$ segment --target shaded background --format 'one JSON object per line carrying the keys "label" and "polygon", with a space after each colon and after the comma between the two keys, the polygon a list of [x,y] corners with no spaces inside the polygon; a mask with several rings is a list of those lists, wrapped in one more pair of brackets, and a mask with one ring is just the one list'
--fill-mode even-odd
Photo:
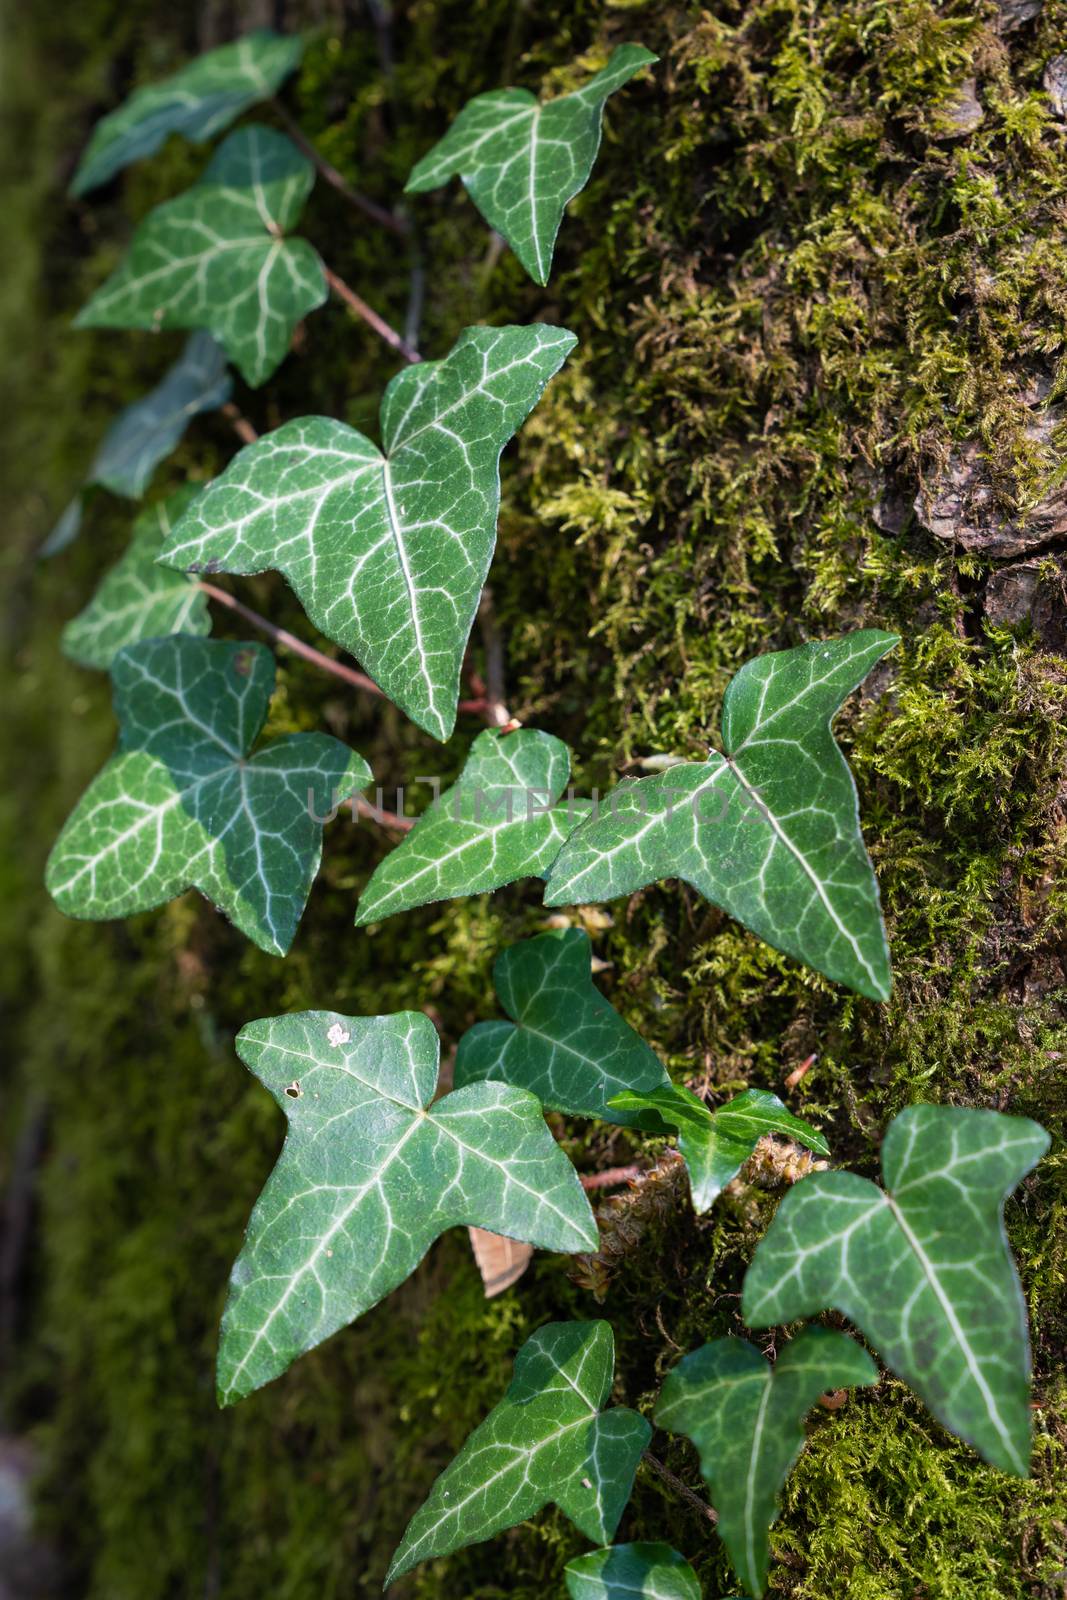
{"label": "shaded background", "polygon": [[[575,86],[627,38],[659,52],[660,67],[609,102],[602,157],[564,224],[549,289],[536,288],[491,237],[457,184],[415,202],[429,271],[419,343],[435,357],[472,321],[561,321],[582,343],[506,457],[499,552],[492,576],[513,712],[573,744],[580,783],[604,785],[642,754],[703,754],[730,674],[752,653],[863,625],[898,629],[905,643],[849,704],[837,727],[854,768],[892,939],[897,988],[888,1007],[859,1001],[769,950],[683,887],[648,889],[591,921],[605,991],[684,1081],[721,1098],[746,1086],[774,1088],[812,1051],[819,1059],[789,1103],[827,1128],[836,1159],[873,1175],[887,1120],[916,1098],[1034,1115],[1058,1141],[1007,1209],[1035,1339],[1035,1477],[1019,1484],[982,1465],[892,1379],[815,1420],[776,1535],[772,1594],[795,1600],[1051,1600],[1064,1594],[1064,953],[1067,674],[1061,405],[1066,284],[1065,0],[935,5],[929,0],[570,0],[242,5],[151,0],[6,1],[0,40],[3,570],[3,979],[7,1035],[0,1168],[5,1190],[3,1449],[10,1482],[35,1477],[43,1552],[8,1562],[10,1593],[131,1599],[324,1600],[378,1593],[390,1553],[433,1478],[503,1389],[518,1344],[547,1316],[609,1316],[620,1348],[616,1398],[646,1410],[678,1349],[738,1328],[739,1279],[777,1199],[773,1176],[755,1172],[698,1224],[670,1171],[603,1210],[608,1255],[586,1265],[540,1256],[518,1288],[487,1304],[462,1232],[442,1240],[407,1287],[234,1411],[217,1412],[211,1388],[216,1321],[245,1218],[281,1144],[281,1116],[232,1055],[232,1035],[247,1019],[316,1004],[358,1014],[425,1006],[451,1046],[472,1021],[496,1014],[489,969],[499,947],[545,926],[534,884],[352,930],[355,895],[390,841],[339,818],[293,954],[282,964],[253,949],[195,896],[113,926],[64,922],[40,889],[46,850],[113,740],[106,680],[63,661],[57,635],[128,539],[131,507],[98,494],[78,544],[45,567],[34,556],[115,412],[159,378],[183,336],[70,331],[70,317],[121,256],[136,218],[195,178],[206,156],[178,140],[84,203],[63,193],[94,120],[140,84],[255,23],[322,28],[285,99],[328,158],[385,204],[470,95],[511,82],[554,93]],[[378,397],[395,364],[335,303],[313,316],[269,386],[237,397],[258,429],[320,411],[375,433]],[[402,717],[283,656],[270,731],[324,726],[362,751],[383,783],[460,767],[475,721],[440,750]],[[422,1600],[556,1596],[581,1536],[553,1513],[408,1577],[393,1592]],[[320,183],[301,226],[332,267],[400,323],[412,286],[399,249]],[[696,1514],[643,1470],[619,1537],[668,1537],[697,1564],[709,1598],[734,1591],[720,1548]],[[153,483],[152,496],[220,470],[236,446],[223,418],[202,417]],[[633,1158],[623,1132],[556,1123],[582,1169]],[[313,637],[281,580],[270,575],[233,586],[274,620]],[[660,1436],[656,1449],[696,1487],[695,1453]]]}

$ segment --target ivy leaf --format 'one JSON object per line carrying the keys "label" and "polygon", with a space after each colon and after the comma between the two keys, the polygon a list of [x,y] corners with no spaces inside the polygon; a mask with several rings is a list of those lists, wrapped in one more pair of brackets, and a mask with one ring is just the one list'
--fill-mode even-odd
{"label": "ivy leaf", "polygon": [[289,950],[321,858],[322,817],[333,802],[364,786],[372,776],[364,761],[337,740],[321,733],[297,733],[275,740],[250,753],[263,724],[274,685],[274,660],[265,647],[177,636],[142,641],[119,652],[111,666],[115,710],[120,728],[117,750],[71,814],[50,856],[45,881],[59,909],[74,917],[97,921],[152,909],[190,888],[198,889],[261,949],[280,956]]}
{"label": "ivy leaf", "polygon": [[687,1163],[694,1209],[699,1213],[709,1210],[725,1186],[737,1175],[763,1136],[777,1132],[798,1141],[821,1156],[830,1155],[825,1140],[813,1127],[792,1115],[775,1094],[758,1090],[747,1090],[713,1112],[687,1088],[671,1084],[646,1090],[618,1092],[609,1103],[612,1112],[625,1111],[639,1127],[652,1132],[676,1131],[679,1150]]}
{"label": "ivy leaf", "polygon": [[57,554],[74,542],[80,532],[83,519],[83,502],[80,490],[67,504],[48,536],[40,548],[40,556],[46,558]]}
{"label": "ivy leaf", "polygon": [[810,1326],[784,1348],[773,1366],[745,1339],[727,1338],[710,1342],[682,1359],[666,1378],[655,1412],[656,1424],[691,1439],[700,1453],[701,1469],[719,1515],[718,1530],[741,1582],[756,1596],[765,1591],[769,1558],[768,1532],[777,1516],[777,1496],[804,1445],[803,1419],[822,1393],[830,1389],[877,1383],[878,1373],[869,1355],[844,1334]]}
{"label": "ivy leaf", "polygon": [[505,735],[488,729],[476,738],[456,784],[431,803],[408,834],[375,869],[360,898],[355,923],[359,927],[421,905],[496,889],[522,878],[544,873],[570,831],[586,813],[589,803],[570,797],[565,805],[557,804],[569,780],[569,750],[558,738],[538,730],[522,729]]}
{"label": "ivy leaf", "polygon": [[[191,335],[178,359],[155,388],[121,412],[107,431],[97,451],[84,483],[99,485],[127,498],[140,499],[158,464],[176,447],[190,419],[197,414],[224,406],[233,389],[223,352],[208,333],[200,331]],[[80,530],[83,505],[80,491],[67,507],[39,553],[47,558],[70,545]]]}
{"label": "ivy leaf", "polygon": [[602,1409],[609,1402],[614,1372],[614,1339],[608,1322],[550,1322],[527,1340],[516,1358],[513,1377],[505,1396],[473,1432],[455,1459],[437,1479],[426,1502],[411,1520],[390,1567],[385,1586],[421,1562],[482,1541],[536,1514],[552,1502],[591,1540],[611,1539],[630,1495],[638,1462],[652,1432],[646,1420],[627,1408]]}
{"label": "ivy leaf", "polygon": [[758,657],[746,663],[728,684],[721,716],[725,755],[713,751],[706,762],[676,765],[652,777],[621,785],[592,819],[574,833],[551,868],[545,900],[547,906],[610,899],[671,876],[681,878],[768,943],[871,998],[887,999],[892,981],[875,877],[861,837],[855,782],[829,727],[834,713],[874,666],[898,641],[896,636],[871,630]]}
{"label": "ivy leaf", "polygon": [[314,167],[286,136],[257,125],[238,129],[218,148],[200,179],[183,194],[154,208],[137,228],[126,258],[75,318],[75,327],[208,329],[251,385],[262,385],[286,356],[295,324],[326,300],[327,286],[321,261],[308,241],[284,237],[297,221],[314,181]]}
{"label": "ivy leaf", "polygon": [[515,1022],[481,1022],[467,1031],[459,1042],[454,1069],[456,1085],[491,1079],[527,1088],[549,1109],[626,1124],[638,1120],[632,1115],[609,1111],[610,1097],[623,1087],[654,1091],[670,1081],[658,1057],[592,984],[591,947],[588,936],[577,928],[546,933],[503,950],[494,964],[494,980],[502,1005]]}
{"label": "ivy leaf", "polygon": [[414,166],[404,192],[420,193],[436,189],[457,174],[483,217],[506,240],[530,276],[539,284],[547,283],[556,238],[566,205],[587,183],[600,145],[603,107],[607,98],[658,57],[637,44],[618,46],[606,66],[578,91],[541,104],[527,89],[511,88],[479,95],[467,104],[443,138]]}
{"label": "ivy leaf", "polygon": [[209,333],[198,331],[189,337],[180,356],[155,388],[121,412],[108,430],[94,458],[86,481],[105,487],[116,494],[137,500],[143,494],[158,464],[177,446],[192,416],[224,406],[232,391],[232,380],[227,370],[225,354]]}
{"label": "ivy leaf", "polygon": [[941,1423],[1006,1472],[1026,1476],[1030,1454],[1029,1356],[1026,1309],[1003,1226],[1003,1201],[1048,1149],[1048,1133],[1033,1121],[986,1111],[920,1105],[909,1107],[894,1119],[881,1146],[884,1189],[852,1173],[838,1172],[809,1175],[786,1194],[746,1273],[743,1296],[744,1320],[754,1327],[783,1323],[833,1308],[860,1327],[888,1366],[918,1394]]}
{"label": "ivy leaf", "polygon": [[315,626],[357,658],[389,697],[432,736],[446,741],[454,726],[464,652],[494,550],[499,499],[499,456],[577,341],[568,331],[537,324],[528,327],[468,328],[444,360],[420,363],[392,379],[380,405],[384,453],[364,435],[334,419],[316,417],[294,420],[241,451],[179,526],[165,558],[174,567],[244,574],[274,569],[286,576]]}
{"label": "ivy leaf", "polygon": [[482,1225],[552,1250],[578,1252],[596,1244],[597,1228],[577,1175],[545,1126],[540,1107],[530,1094],[500,1085],[480,1085],[433,1100],[438,1077],[439,1043],[433,1024],[420,1012],[358,1019],[327,1012],[307,1012],[252,1022],[237,1037],[238,1054],[280,1104],[290,1122],[285,1145],[250,1219],[246,1240],[233,1270],[220,1338],[218,1381],[220,1402],[230,1404],[281,1374],[292,1361],[368,1310],[411,1274],[437,1236],[453,1225]]}
{"label": "ivy leaf", "polygon": [[141,640],[173,634],[206,635],[212,630],[206,594],[184,576],[163,570],[157,563],[159,551],[176,518],[195,496],[197,487],[189,484],[167,499],[146,509],[134,524],[133,537],[124,554],[103,579],[88,605],[63,630],[61,641],[64,654],[81,665],[107,670],[120,649]]}
{"label": "ivy leaf", "polygon": [[701,1600],[702,1592],[695,1571],[675,1549],[663,1543],[634,1543],[611,1546],[590,1552],[569,1562],[563,1571],[570,1600],[623,1600],[627,1597],[638,1597],[642,1600]]}
{"label": "ivy leaf", "polygon": [[227,127],[248,108],[271,97],[301,60],[305,41],[299,36],[284,38],[264,28],[199,57],[165,80],[136,90],[118,109],[99,120],[71,183],[69,193],[78,197],[101,185],[132,162],[155,153],[170,133],[178,133],[195,142],[207,141]]}

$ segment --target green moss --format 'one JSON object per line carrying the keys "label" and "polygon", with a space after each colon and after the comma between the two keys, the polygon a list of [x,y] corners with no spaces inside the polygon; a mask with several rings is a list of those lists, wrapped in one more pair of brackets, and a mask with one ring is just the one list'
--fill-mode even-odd
{"label": "green moss", "polygon": [[[1056,478],[1060,448],[1036,447],[1024,430],[1034,384],[1063,391],[1065,135],[1040,88],[1045,62],[1067,48],[1067,2],[1047,0],[1039,19],[1002,36],[993,3],[921,0],[719,0],[703,10],[674,0],[549,0],[537,7],[410,0],[397,6],[390,77],[369,27],[320,34],[293,93],[307,129],[364,190],[386,201],[466,98],[507,81],[564,90],[626,37],[659,51],[662,65],[611,103],[599,166],[563,226],[551,287],[539,291],[495,248],[458,185],[411,203],[429,273],[420,344],[441,355],[465,322],[546,317],[574,328],[582,344],[507,457],[494,596],[507,644],[509,702],[517,714],[572,741],[584,783],[604,785],[635,755],[700,752],[715,731],[724,684],[749,654],[863,624],[896,628],[904,644],[841,717],[892,934],[896,989],[886,1008],[853,999],[761,945],[686,889],[665,885],[618,904],[596,937],[606,991],[684,1081],[773,1088],[811,1051],[819,1058],[791,1101],[826,1127],[837,1159],[872,1174],[889,1117],[917,1097],[1036,1115],[1063,1141],[1066,665],[1027,637],[984,628],[980,603],[989,561],[944,547],[911,518],[890,534],[873,521],[881,500],[911,505],[961,440],[978,439],[1003,506],[1026,506]],[[353,899],[389,841],[344,815],[329,830],[325,866],[291,958],[279,964],[242,942],[197,899],[105,929],[63,922],[38,887],[48,844],[112,739],[105,684],[61,661],[57,633],[128,536],[129,508],[98,495],[80,544],[44,569],[32,557],[112,412],[155,378],[178,340],[69,332],[69,315],[112,265],[134,219],[196,174],[203,156],[177,142],[88,205],[68,206],[59,189],[96,112],[196,48],[200,6],[82,0],[5,20],[13,262],[0,289],[0,336],[13,358],[5,431],[4,647],[11,678],[0,739],[15,779],[3,804],[5,937],[0,972],[16,1002],[9,1093],[48,1117],[38,1222],[22,1291],[7,1411],[43,1448],[40,1506],[69,1565],[69,1592],[104,1600],[210,1593],[328,1598],[377,1592],[392,1547],[434,1475],[501,1392],[515,1348],[545,1317],[608,1315],[619,1343],[618,1398],[647,1409],[677,1349],[737,1328],[740,1278],[776,1196],[748,1185],[698,1223],[681,1200],[633,1230],[599,1305],[567,1261],[540,1257],[517,1290],[486,1304],[462,1234],[445,1239],[403,1291],[235,1411],[217,1413],[210,1386],[215,1324],[245,1217],[279,1146],[281,1118],[232,1057],[232,1033],[249,1018],[313,1004],[360,1012],[427,1006],[450,1047],[472,1021],[495,1012],[489,971],[497,949],[545,923],[532,885],[352,930]],[[1063,1156],[1029,1179],[1007,1215],[1033,1317],[1037,1446],[1031,1483],[1002,1478],[941,1432],[893,1380],[816,1422],[779,1525],[773,1592],[798,1600],[1052,1597],[1065,1561]],[[259,428],[314,410],[375,430],[378,396],[394,367],[335,306],[315,315],[270,387],[239,398]],[[364,752],[384,787],[459,768],[473,720],[443,752],[401,719],[282,657],[273,728],[326,726]],[[395,1592],[418,1599],[552,1596],[579,1537],[552,1511],[511,1534],[413,1574]],[[305,226],[336,269],[402,322],[411,285],[397,248],[320,187]],[[700,1519],[643,1469],[621,1536],[670,1538],[696,1562],[709,1595],[730,1591],[721,1550]],[[218,471],[234,444],[218,418],[197,422],[157,488]],[[620,1131],[578,1124],[560,1130],[580,1164],[625,1161],[634,1143]],[[308,626],[281,581],[267,575],[242,587],[254,605],[305,636]],[[973,76],[985,116],[966,138],[941,136],[956,89]],[[690,1447],[661,1437],[655,1448],[695,1485]]]}

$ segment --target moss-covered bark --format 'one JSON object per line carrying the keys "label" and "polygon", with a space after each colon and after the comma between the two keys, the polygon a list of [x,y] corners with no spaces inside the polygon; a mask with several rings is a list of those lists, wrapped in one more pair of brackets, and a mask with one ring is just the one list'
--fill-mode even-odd
{"label": "moss-covered bark", "polygon": [[[903,0],[541,0],[408,0],[395,6],[390,77],[368,11],[331,5],[294,94],[327,156],[384,200],[468,96],[508,81],[565,89],[629,37],[660,52],[662,66],[611,104],[601,162],[565,224],[549,290],[533,288],[456,187],[416,202],[429,272],[422,349],[440,355],[466,322],[547,318],[574,328],[582,344],[507,458],[494,594],[506,641],[509,699],[516,714],[571,741],[583,781],[602,785],[635,755],[702,751],[728,677],[748,655],[861,624],[896,628],[905,644],[840,719],[886,904],[897,982],[888,1007],[857,1001],[767,949],[687,891],[668,884],[616,907],[595,934],[610,996],[685,1082],[774,1088],[812,1050],[819,1059],[791,1100],[828,1128],[836,1159],[875,1173],[879,1135],[896,1109],[917,1098],[1012,1109],[1064,1133],[1065,661],[1026,625],[993,626],[983,612],[988,577],[1005,561],[931,536],[911,509],[977,441],[995,515],[1020,521],[1056,482],[1057,436],[1026,427],[1062,390],[1067,136],[1041,83],[1046,63],[1067,48],[1067,5]],[[646,1408],[678,1348],[737,1328],[739,1279],[775,1196],[753,1182],[697,1225],[680,1194],[614,1206],[606,1219],[619,1249],[601,1307],[567,1261],[539,1257],[520,1287],[486,1304],[462,1235],[443,1241],[407,1288],[235,1411],[218,1414],[210,1385],[215,1324],[244,1219],[280,1144],[280,1118],[233,1058],[231,1036],[246,1019],[312,1004],[358,1013],[427,1006],[449,1042],[493,1008],[489,966],[501,944],[538,930],[545,915],[530,887],[404,916],[366,933],[351,929],[354,893],[388,841],[339,819],[293,955],[281,964],[253,950],[196,898],[112,928],[63,922],[40,890],[41,863],[61,819],[111,744],[106,685],[58,656],[57,633],[128,536],[129,508],[100,496],[79,545],[44,569],[32,557],[112,412],[156,376],[179,340],[69,332],[69,314],[114,263],[134,218],[196,174],[201,157],[178,143],[88,205],[66,204],[61,189],[94,115],[233,19],[182,0],[68,0],[52,7],[8,7],[4,40],[8,252],[0,315],[9,365],[4,430],[6,753],[3,977],[14,1015],[6,1097],[46,1118],[37,1225],[19,1283],[17,1341],[7,1380],[8,1422],[38,1439],[44,1466],[39,1502],[66,1560],[69,1594],[116,1600],[219,1594],[325,1600],[378,1592],[390,1550],[433,1477],[501,1390],[516,1346],[546,1316],[606,1314],[617,1331],[620,1400]],[[1063,1592],[1064,1464],[1063,1156],[1052,1155],[1008,1208],[1036,1341],[1035,1477],[1019,1484],[985,1467],[890,1380],[816,1422],[777,1533],[773,1592],[803,1600],[1049,1600]],[[371,429],[391,363],[334,307],[315,316],[274,382],[241,402],[258,427],[313,410]],[[383,784],[457,767],[474,722],[440,752],[390,708],[357,700],[285,657],[274,728],[327,726],[365,753]],[[395,1593],[420,1599],[554,1596],[579,1537],[548,1513],[511,1534],[414,1574]],[[396,248],[321,188],[305,229],[335,268],[401,321],[410,287]],[[620,1536],[669,1538],[694,1560],[711,1596],[730,1591],[722,1553],[697,1516],[642,1473]],[[198,423],[156,487],[218,470],[234,446],[220,420]],[[587,1165],[627,1159],[625,1134],[575,1124],[567,1146]],[[282,582],[263,577],[241,588],[279,622],[307,631]],[[658,1449],[695,1484],[695,1457],[681,1440]],[[1053,541],[1038,576],[1058,582]]]}

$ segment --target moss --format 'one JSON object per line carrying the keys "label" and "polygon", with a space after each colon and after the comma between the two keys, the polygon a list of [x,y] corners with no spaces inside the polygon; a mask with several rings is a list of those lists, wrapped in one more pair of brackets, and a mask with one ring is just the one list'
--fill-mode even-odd
{"label": "moss", "polygon": [[[468,321],[549,318],[574,328],[582,344],[507,457],[494,597],[506,638],[509,700],[516,713],[571,740],[584,783],[604,785],[635,755],[702,752],[730,675],[749,654],[862,624],[896,628],[904,643],[841,717],[892,935],[896,988],[886,1008],[858,1001],[765,948],[686,889],[663,885],[618,904],[596,936],[607,992],[685,1082],[777,1088],[792,1065],[819,1053],[792,1104],[827,1127],[837,1159],[872,1174],[889,1117],[918,1097],[1036,1115],[1063,1140],[1065,663],[1027,636],[984,627],[981,592],[992,562],[933,540],[911,514],[888,524],[880,505],[911,506],[961,442],[976,439],[1003,507],[1026,507],[1056,479],[1059,452],[1025,433],[1033,391],[1063,393],[1065,135],[1040,88],[1045,62],[1067,47],[1065,0],[1012,33],[996,31],[997,5],[946,0],[713,0],[547,0],[537,7],[410,0],[395,7],[390,74],[370,28],[325,24],[293,93],[308,131],[366,191],[385,201],[468,96],[510,80],[564,90],[624,38],[642,38],[663,64],[610,104],[601,161],[563,228],[551,286],[539,291],[495,248],[458,185],[411,203],[430,272],[419,339],[436,356]],[[5,20],[15,253],[0,294],[2,337],[14,360],[2,448],[8,494],[3,630],[12,679],[0,735],[15,779],[4,803],[4,987],[16,997],[10,1092],[48,1119],[34,1245],[23,1276],[7,1413],[42,1444],[41,1508],[65,1557],[71,1595],[146,1600],[196,1593],[331,1597],[376,1592],[398,1534],[435,1474],[501,1392],[517,1344],[545,1317],[608,1315],[619,1343],[618,1398],[648,1409],[677,1348],[738,1328],[739,1279],[776,1197],[751,1184],[698,1223],[681,1202],[636,1231],[599,1305],[566,1261],[540,1257],[517,1290],[486,1304],[461,1234],[445,1239],[403,1291],[235,1411],[216,1413],[210,1379],[217,1312],[245,1217],[279,1146],[279,1117],[232,1057],[232,1033],[249,1018],[318,1003],[358,1013],[426,1005],[450,1045],[494,1006],[489,969],[499,947],[544,925],[530,885],[352,931],[354,893],[389,841],[341,817],[292,956],[278,964],[245,944],[196,899],[104,929],[63,922],[38,887],[46,848],[112,738],[105,685],[61,661],[57,633],[128,536],[129,508],[101,494],[69,556],[40,569],[31,557],[113,412],[155,377],[179,340],[69,332],[69,314],[112,265],[134,219],[197,172],[202,157],[177,141],[88,204],[66,205],[60,191],[94,114],[197,47],[198,6],[82,0]],[[1033,1317],[1038,1441],[1031,1483],[1002,1478],[941,1432],[893,1380],[815,1423],[778,1527],[773,1592],[798,1600],[1053,1597],[1065,1562],[1063,1156],[1029,1179],[1007,1215]],[[260,428],[314,410],[372,430],[390,362],[333,306],[309,320],[294,358],[240,405]],[[473,722],[442,752],[394,712],[343,694],[304,664],[282,657],[272,727],[326,726],[364,751],[384,787],[458,769]],[[551,1510],[513,1533],[412,1574],[395,1592],[417,1598],[554,1595],[579,1536]],[[304,224],[334,267],[401,322],[411,285],[394,247],[320,187]],[[710,1596],[730,1589],[724,1559],[700,1520],[643,1470],[621,1536],[670,1538],[696,1562]],[[234,446],[221,420],[203,419],[159,477],[158,490],[217,471]],[[577,1123],[560,1131],[582,1165],[627,1159],[629,1135]],[[281,582],[248,580],[251,602],[300,633],[307,626]],[[945,111],[970,77],[985,115],[966,137],[944,138]],[[689,1446],[661,1437],[656,1449],[695,1485]]]}

